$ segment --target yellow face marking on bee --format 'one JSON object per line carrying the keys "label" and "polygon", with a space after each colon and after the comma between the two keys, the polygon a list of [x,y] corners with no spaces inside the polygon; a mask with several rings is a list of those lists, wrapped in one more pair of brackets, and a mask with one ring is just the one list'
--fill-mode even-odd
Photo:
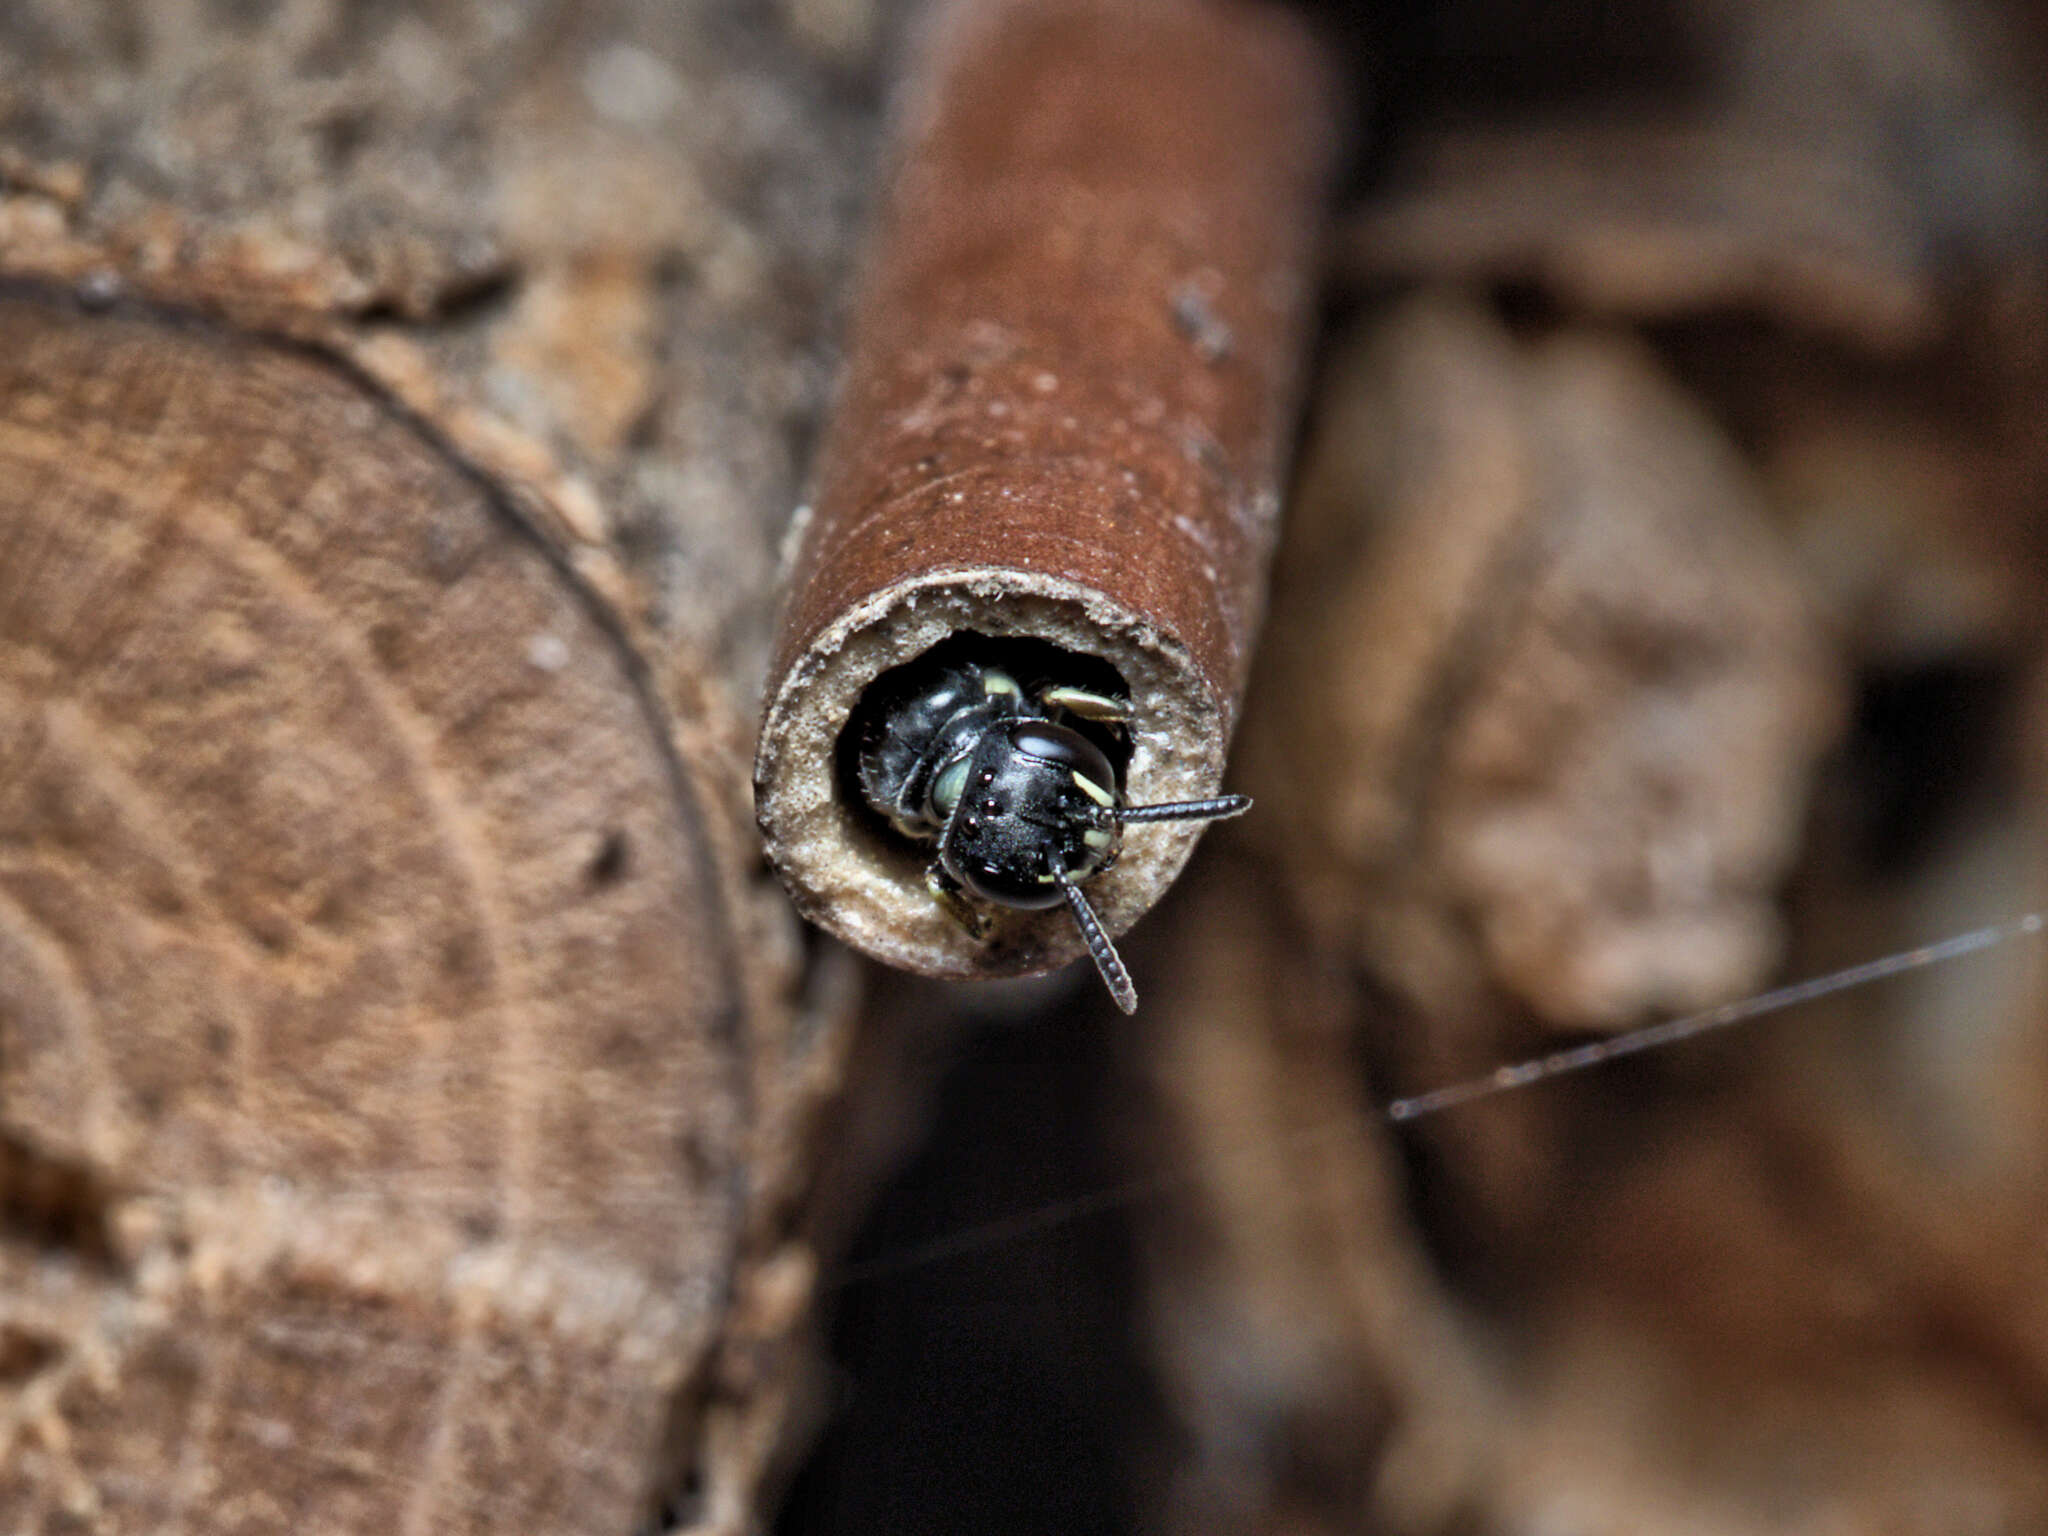
{"label": "yellow face marking on bee", "polygon": [[1092,829],[1083,833],[1083,841],[1089,847],[1100,850],[1105,850],[1110,847],[1113,841],[1112,834],[1106,830]]}
{"label": "yellow face marking on bee", "polygon": [[1114,804],[1114,796],[1077,770],[1071,775],[1077,786],[1100,806],[1107,808]]}
{"label": "yellow face marking on bee", "polygon": [[1108,723],[1125,723],[1131,718],[1129,701],[1075,687],[1057,686],[1043,689],[1039,695],[1041,703],[1066,710],[1084,719]]}
{"label": "yellow face marking on bee", "polygon": [[947,767],[934,783],[931,795],[933,807],[943,816],[950,816],[960,800],[970,766],[970,759],[963,757]]}
{"label": "yellow face marking on bee", "polygon": [[993,670],[984,672],[984,692],[990,695],[1021,695],[1020,685],[1005,673]]}

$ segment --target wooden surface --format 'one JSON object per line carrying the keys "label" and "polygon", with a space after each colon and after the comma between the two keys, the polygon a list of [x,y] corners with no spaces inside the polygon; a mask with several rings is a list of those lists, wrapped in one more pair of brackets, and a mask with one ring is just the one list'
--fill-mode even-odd
{"label": "wooden surface", "polygon": [[643,664],[590,593],[434,441],[343,371],[286,348],[17,296],[0,304],[0,634],[5,656],[0,888],[7,914],[0,980],[0,1095],[17,1155],[77,1172],[106,1245],[98,1266],[9,1243],[11,1335],[43,1359],[7,1415],[11,1519],[89,1516],[94,1529],[264,1529],[313,1512],[336,1528],[527,1529],[624,1522],[643,1499],[669,1396],[707,1350],[735,1259],[749,1021],[726,892],[702,825],[708,809],[671,743]]}
{"label": "wooden surface", "polygon": [[820,348],[854,214],[869,104],[845,84],[876,44],[875,18],[809,23],[737,6],[351,7],[74,6],[33,0],[0,13],[0,1104],[0,1530],[628,1531],[657,1509],[705,1531],[742,1527],[789,1424],[811,1263],[798,1229],[815,1105],[831,1090],[845,1008],[829,979],[797,993],[796,925],[757,865],[746,795],[747,705],[766,648],[776,547],[802,472],[802,427],[830,377]]}

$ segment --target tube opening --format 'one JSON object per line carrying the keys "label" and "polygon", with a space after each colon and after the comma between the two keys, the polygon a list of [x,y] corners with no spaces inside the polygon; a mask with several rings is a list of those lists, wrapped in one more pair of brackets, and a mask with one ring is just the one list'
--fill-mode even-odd
{"label": "tube opening", "polygon": [[[882,672],[865,688],[840,733],[835,748],[835,783],[839,798],[857,825],[893,851],[928,856],[931,846],[903,834],[871,801],[862,783],[862,753],[890,732],[893,717],[900,732],[905,709],[967,667],[994,668],[1012,679],[1033,698],[1048,688],[1074,689],[1097,697],[1131,701],[1131,687],[1118,668],[1102,658],[1031,637],[990,635],[976,631],[956,631],[908,661]],[[1113,724],[1066,712],[1061,719],[1100,749],[1114,767],[1118,793],[1123,791],[1132,753],[1131,732]]]}

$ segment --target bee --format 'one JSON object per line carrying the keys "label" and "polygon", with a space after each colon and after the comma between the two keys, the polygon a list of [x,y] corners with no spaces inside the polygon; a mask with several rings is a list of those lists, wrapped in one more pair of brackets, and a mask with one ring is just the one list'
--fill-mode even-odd
{"label": "bee", "polygon": [[864,801],[903,839],[937,847],[925,881],[934,898],[977,939],[989,931],[988,906],[1035,910],[1066,903],[1111,997],[1125,1014],[1136,1011],[1136,988],[1081,886],[1114,865],[1125,828],[1138,823],[1229,818],[1250,809],[1243,794],[1142,806],[1125,805],[1120,776],[1103,744],[1127,731],[1132,707],[1126,694],[1058,682],[1021,683],[1015,673],[988,655],[949,645],[880,680],[880,696],[865,701],[857,743],[857,780]]}

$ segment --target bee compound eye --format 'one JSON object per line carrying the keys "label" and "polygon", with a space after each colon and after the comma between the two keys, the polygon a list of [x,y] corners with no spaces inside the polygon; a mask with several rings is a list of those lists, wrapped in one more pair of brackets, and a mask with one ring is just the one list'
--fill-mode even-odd
{"label": "bee compound eye", "polygon": [[1074,776],[1074,782],[1099,803],[1112,803],[1117,781],[1115,771],[1106,755],[1092,741],[1069,727],[1038,721],[1020,721],[1009,726],[1008,739],[1013,750],[1026,756],[1064,769]]}
{"label": "bee compound eye", "polygon": [[989,903],[1020,909],[1038,909],[1056,905],[1063,899],[1042,858],[1032,859],[1019,850],[1006,850],[983,856],[972,856],[960,860],[953,872],[963,887],[973,896]]}

